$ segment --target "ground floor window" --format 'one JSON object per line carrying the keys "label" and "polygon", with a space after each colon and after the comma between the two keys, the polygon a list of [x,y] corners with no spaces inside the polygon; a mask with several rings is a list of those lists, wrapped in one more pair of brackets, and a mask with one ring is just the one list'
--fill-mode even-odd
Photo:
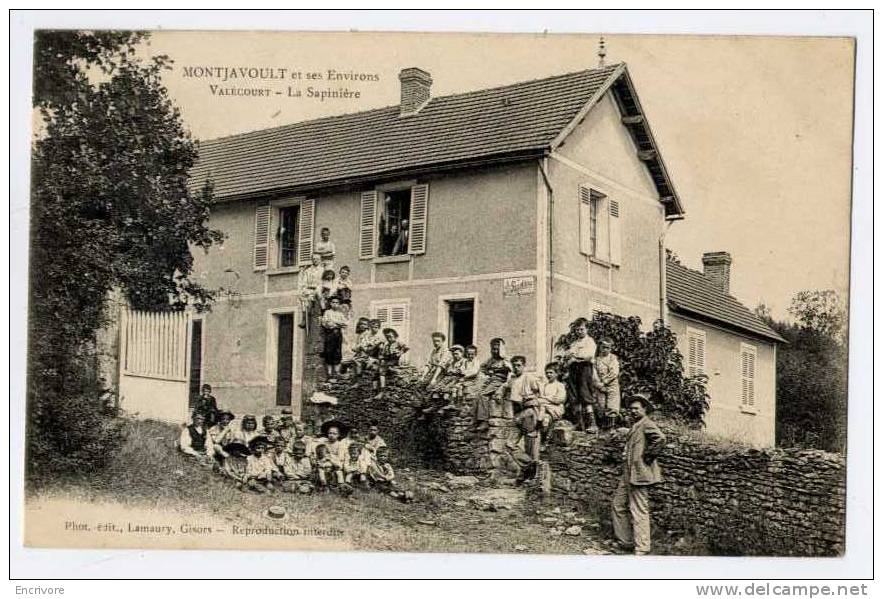
{"label": "ground floor window", "polygon": [[447,333],[451,345],[461,345],[465,347],[475,343],[474,335],[475,323],[475,299],[457,299],[455,300],[446,300],[448,326]]}

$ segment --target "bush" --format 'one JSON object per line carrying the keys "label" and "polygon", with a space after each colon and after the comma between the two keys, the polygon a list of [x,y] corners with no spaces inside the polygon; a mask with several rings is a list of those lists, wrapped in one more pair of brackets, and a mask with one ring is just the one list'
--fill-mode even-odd
{"label": "bush", "polygon": [[[683,357],[678,349],[676,335],[658,319],[654,324],[652,330],[646,333],[641,331],[641,319],[635,316],[623,317],[602,312],[593,317],[589,324],[589,333],[596,341],[608,337],[613,343],[613,353],[619,357],[621,369],[620,382],[623,397],[636,392],[647,392],[660,413],[677,422],[696,427],[701,426],[709,406],[709,398],[706,387],[707,377],[703,375],[692,377],[684,377]],[[571,332],[559,337],[556,348],[564,348],[572,339]]]}
{"label": "bush", "polygon": [[119,417],[116,397],[105,389],[101,380],[94,377],[94,368],[89,364],[76,364],[79,372],[73,376],[69,368],[63,391],[56,391],[53,385],[43,385],[30,380],[28,392],[29,407],[27,429],[26,470],[29,483],[38,486],[61,475],[93,471],[104,466],[115,454],[124,441],[123,422]]}

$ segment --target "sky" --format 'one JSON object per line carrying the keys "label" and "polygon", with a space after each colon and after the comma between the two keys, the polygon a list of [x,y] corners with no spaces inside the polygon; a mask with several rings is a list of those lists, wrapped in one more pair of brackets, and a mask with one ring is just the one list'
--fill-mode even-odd
{"label": "sky", "polygon": [[[675,186],[686,209],[686,219],[672,225],[666,242],[686,266],[700,269],[703,251],[728,251],[732,254],[731,293],[752,308],[763,301],[777,318],[784,318],[792,295],[803,289],[835,289],[845,297],[848,291],[854,50],[851,40],[843,38],[646,36],[606,36],[607,63],[626,62]],[[597,66],[597,34],[489,34],[234,32],[154,32],[145,53],[169,55],[175,66],[163,79],[194,138],[206,139],[337,114],[396,104],[399,100],[398,71],[414,65],[432,73],[432,95],[443,95],[550,76]],[[227,80],[196,76],[200,71],[188,67],[247,67],[285,69],[285,80]],[[213,94],[210,85],[271,89],[269,96],[230,97]],[[360,92],[358,99],[309,97],[307,87],[318,91],[346,87]],[[368,75],[366,82],[326,81],[329,68],[341,73]],[[324,80],[306,80],[310,72],[322,74]],[[292,72],[302,72],[301,80],[291,80]],[[289,95],[289,85],[302,96]]]}

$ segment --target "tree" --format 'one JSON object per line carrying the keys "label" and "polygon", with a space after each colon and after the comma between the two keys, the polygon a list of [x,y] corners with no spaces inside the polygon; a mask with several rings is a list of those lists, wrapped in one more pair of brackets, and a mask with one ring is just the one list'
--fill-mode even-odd
{"label": "tree", "polygon": [[[112,424],[110,403],[98,399],[103,394],[92,354],[96,334],[105,322],[106,302],[111,290],[118,290],[138,309],[180,309],[189,304],[205,310],[215,294],[191,278],[191,248],[207,249],[224,237],[206,226],[213,195],[209,184],[196,192],[189,187],[188,173],[197,158],[197,146],[184,129],[178,110],[174,107],[160,78],[169,67],[168,57],[136,58],[136,47],[147,35],[136,32],[95,33],[50,31],[36,33],[34,105],[43,117],[42,136],[34,142],[32,162],[30,291],[28,468],[33,469],[91,467],[112,441]],[[97,431],[92,439],[80,426],[84,421]]]}
{"label": "tree", "polygon": [[777,445],[796,446],[843,452],[846,446],[847,378],[846,311],[838,294],[834,290],[801,291],[793,298],[789,311],[795,322],[777,322],[767,313],[755,311],[788,342],[779,346],[777,352]]}

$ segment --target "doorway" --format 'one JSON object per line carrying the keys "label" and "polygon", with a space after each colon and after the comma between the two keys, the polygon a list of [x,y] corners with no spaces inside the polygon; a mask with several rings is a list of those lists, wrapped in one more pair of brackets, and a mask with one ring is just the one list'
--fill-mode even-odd
{"label": "doorway", "polygon": [[292,389],[294,334],[294,315],[290,313],[276,314],[277,324],[277,340],[276,395],[276,406],[291,406],[292,400]]}
{"label": "doorway", "polygon": [[202,381],[201,371],[202,359],[202,320],[198,319],[193,319],[191,325],[190,354],[190,371],[188,401],[188,405],[191,410],[195,407],[197,399],[200,394]]}
{"label": "doorway", "polygon": [[448,315],[447,332],[450,345],[461,345],[464,347],[475,343],[475,298],[464,298],[462,299],[453,299],[445,300]]}

